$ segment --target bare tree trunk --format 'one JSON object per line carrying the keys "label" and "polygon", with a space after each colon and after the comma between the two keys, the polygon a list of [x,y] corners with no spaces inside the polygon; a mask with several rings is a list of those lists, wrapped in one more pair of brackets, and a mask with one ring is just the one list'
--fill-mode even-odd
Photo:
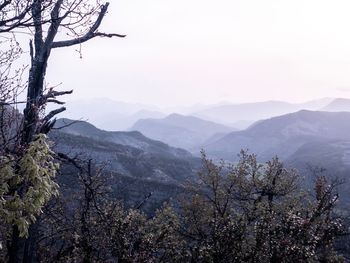
{"label": "bare tree trunk", "polygon": [[17,226],[14,226],[12,230],[12,238],[11,243],[9,246],[8,251],[9,263],[16,263],[21,262],[21,259],[23,255],[23,251],[24,245],[23,245],[25,241],[23,238],[20,238],[19,233]]}

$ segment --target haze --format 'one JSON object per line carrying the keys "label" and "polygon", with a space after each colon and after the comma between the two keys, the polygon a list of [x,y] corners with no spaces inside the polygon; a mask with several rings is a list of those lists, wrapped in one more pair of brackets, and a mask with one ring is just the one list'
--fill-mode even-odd
{"label": "haze", "polygon": [[82,46],[83,59],[79,59],[79,54],[73,49],[60,49],[53,52],[49,66],[48,79],[50,86],[63,82],[62,89],[74,89],[76,93],[68,99],[103,97],[127,102],[151,104],[163,107],[224,101],[239,102],[270,100],[279,100],[298,102],[321,97],[350,97],[350,36],[349,32],[350,18],[348,14],[350,2],[345,0],[326,1],[314,0],[296,0],[292,1],[272,0],[172,0],[113,0],[110,5],[110,10],[102,27],[105,32],[127,33],[126,39],[96,39]]}

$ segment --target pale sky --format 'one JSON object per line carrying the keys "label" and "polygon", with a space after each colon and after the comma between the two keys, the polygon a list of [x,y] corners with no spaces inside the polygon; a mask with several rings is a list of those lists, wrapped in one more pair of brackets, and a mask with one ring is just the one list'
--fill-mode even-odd
{"label": "pale sky", "polygon": [[135,102],[163,106],[186,105],[198,103],[213,103],[221,101],[239,102],[269,100],[283,100],[293,102],[326,97],[350,97],[350,1],[345,0],[179,0],[110,0],[110,10],[99,31],[127,34],[126,39],[96,39],[82,46],[83,59],[79,59],[79,54],[72,49],[53,50],[47,78],[51,85],[63,83],[61,89],[75,89],[75,94],[68,99],[103,97],[129,102]]}

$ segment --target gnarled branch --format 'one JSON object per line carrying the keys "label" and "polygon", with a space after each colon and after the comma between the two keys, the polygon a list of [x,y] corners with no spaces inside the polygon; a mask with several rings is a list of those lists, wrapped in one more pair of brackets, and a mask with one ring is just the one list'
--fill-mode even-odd
{"label": "gnarled branch", "polygon": [[102,7],[98,17],[93,25],[90,29],[84,36],[80,37],[70,40],[63,41],[53,42],[51,46],[53,48],[67,47],[80,44],[85,42],[93,38],[98,37],[109,37],[107,38],[115,37],[119,37],[123,38],[127,35],[117,34],[110,34],[98,32],[97,31],[108,9],[109,3],[107,2],[106,4],[102,5]]}

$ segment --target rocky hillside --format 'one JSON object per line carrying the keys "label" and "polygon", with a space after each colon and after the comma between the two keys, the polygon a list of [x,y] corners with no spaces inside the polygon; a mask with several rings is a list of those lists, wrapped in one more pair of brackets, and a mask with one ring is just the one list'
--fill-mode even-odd
{"label": "rocky hillside", "polygon": [[[130,207],[136,205],[143,200],[146,196],[150,196],[145,205],[147,211],[152,211],[164,202],[170,198],[178,195],[182,190],[182,185],[188,180],[193,180],[195,177],[200,165],[200,159],[193,157],[190,153],[185,150],[168,146],[167,144],[147,138],[139,132],[109,132],[98,129],[94,126],[86,122],[76,122],[66,119],[60,119],[56,124],[56,129],[50,133],[50,138],[54,141],[55,145],[54,150],[67,155],[72,158],[78,158],[82,160],[87,160],[91,159],[95,164],[103,166],[106,173],[111,174],[108,183],[113,191],[113,195],[123,200]],[[73,191],[78,174],[74,167],[65,166],[59,178],[60,184],[65,191]]]}

